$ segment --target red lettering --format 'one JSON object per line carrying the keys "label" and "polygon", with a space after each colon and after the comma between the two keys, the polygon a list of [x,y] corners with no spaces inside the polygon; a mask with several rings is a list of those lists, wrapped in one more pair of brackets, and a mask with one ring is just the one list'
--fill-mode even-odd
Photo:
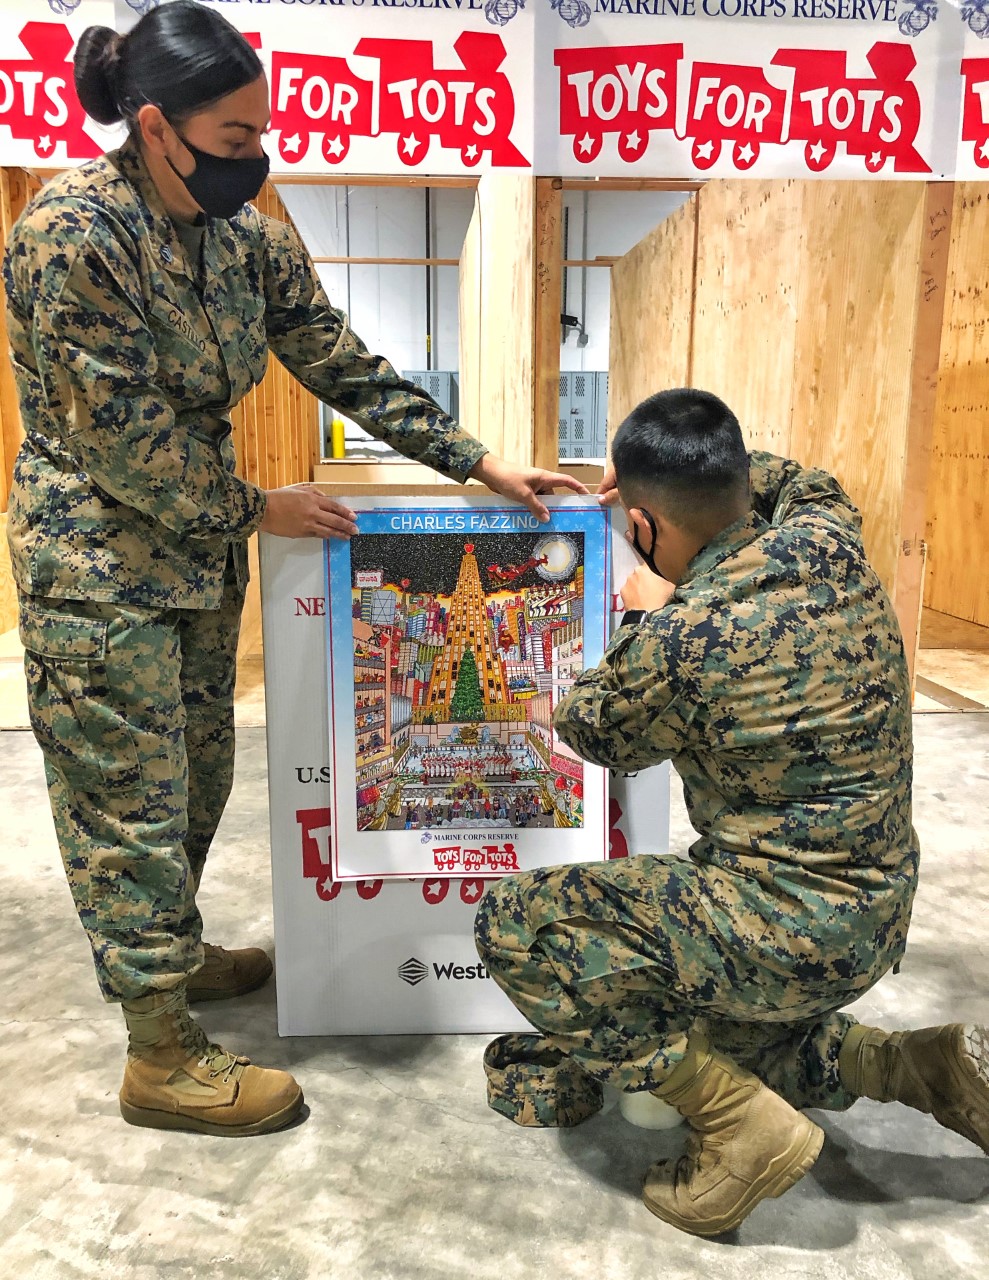
{"label": "red lettering", "polygon": [[554,60],[560,75],[560,132],[573,138],[573,154],[580,163],[591,163],[600,155],[606,136],[616,136],[619,158],[631,164],[646,154],[652,132],[674,129],[678,65],[683,53],[682,43],[556,50]]}

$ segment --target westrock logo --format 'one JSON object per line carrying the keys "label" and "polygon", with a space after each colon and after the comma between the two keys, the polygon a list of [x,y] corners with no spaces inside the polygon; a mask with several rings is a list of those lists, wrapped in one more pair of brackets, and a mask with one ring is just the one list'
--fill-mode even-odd
{"label": "westrock logo", "polygon": [[412,957],[398,967],[398,973],[402,980],[411,986],[415,986],[428,977],[429,970],[424,963]]}
{"label": "westrock logo", "polygon": [[489,979],[490,975],[482,964],[463,966],[450,963],[427,965],[415,957],[411,957],[397,968],[397,972],[400,978],[410,986],[414,986],[430,977],[430,969],[436,980],[452,980],[457,981],[468,980]]}

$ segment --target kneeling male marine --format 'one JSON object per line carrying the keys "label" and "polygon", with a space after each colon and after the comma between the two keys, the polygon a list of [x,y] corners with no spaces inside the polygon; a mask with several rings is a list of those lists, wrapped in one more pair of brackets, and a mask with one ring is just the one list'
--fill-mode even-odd
{"label": "kneeling male marine", "polygon": [[490,973],[542,1036],[502,1037],[485,1054],[493,1107],[522,1124],[574,1124],[600,1108],[603,1082],[627,1092],[649,1091],[678,1109],[691,1127],[684,1156],[651,1167],[642,1194],[652,1213],[686,1231],[712,1237],[736,1227],[763,1198],[781,1195],[814,1164],[825,1136],[802,1108],[847,1109],[859,1096],[906,1103],[989,1151],[989,1031],[956,1025],[893,1034],[859,1025],[842,1009],[874,985],[904,954],[920,853],[911,822],[912,746],[908,672],[896,615],[863,550],[858,513],[833,477],[763,453],[746,454],[735,415],[712,394],[672,389],[639,404],[617,432],[606,490],[615,483],[643,564],[621,589],[627,614],[598,667],[584,672],[554,713],[557,732],[581,757],[613,769],[635,772],[671,758],[681,777],[692,825],[702,835],[685,858],[647,856],[537,871],[500,880],[481,901],[476,924],[477,949]]}

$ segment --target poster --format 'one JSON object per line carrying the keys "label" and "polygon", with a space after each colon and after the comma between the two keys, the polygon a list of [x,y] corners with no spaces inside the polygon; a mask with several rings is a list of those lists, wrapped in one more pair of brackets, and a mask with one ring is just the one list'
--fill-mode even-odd
{"label": "poster", "polygon": [[607,858],[604,771],[581,760],[555,735],[552,713],[585,665],[595,664],[605,648],[609,615],[610,514],[591,499],[550,498],[551,523],[543,526],[523,508],[504,506],[498,498],[379,499],[372,510],[351,499],[362,532],[350,542],[327,544],[328,592],[329,727],[334,785],[332,847],[334,880],[382,876],[493,877],[546,865]]}

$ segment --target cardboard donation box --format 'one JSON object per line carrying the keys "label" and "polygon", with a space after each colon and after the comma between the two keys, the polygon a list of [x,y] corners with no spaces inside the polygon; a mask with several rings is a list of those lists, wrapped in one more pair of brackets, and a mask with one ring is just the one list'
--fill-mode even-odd
{"label": "cardboard donation box", "polygon": [[[598,662],[613,617],[610,581],[631,569],[630,553],[598,511],[557,500],[550,526],[539,526],[517,507],[516,530],[491,499],[450,498],[366,499],[361,533],[350,546],[262,536],[260,550],[279,1033],[284,1035],[500,1032],[527,1026],[478,961],[472,936],[478,900],[499,875],[529,867],[667,851],[669,778],[666,765],[620,779],[578,760],[552,733],[552,708],[584,667]],[[411,509],[441,512],[413,547],[403,546],[401,516]],[[396,517],[393,541],[383,512]]]}

